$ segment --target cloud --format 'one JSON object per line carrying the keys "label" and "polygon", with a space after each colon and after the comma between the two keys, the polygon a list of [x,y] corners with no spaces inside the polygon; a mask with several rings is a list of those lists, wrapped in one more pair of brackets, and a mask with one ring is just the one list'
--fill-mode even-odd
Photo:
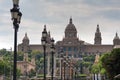
{"label": "cloud", "polygon": [[[51,35],[55,38],[56,41],[61,40],[64,36],[64,32],[65,28],[69,21],[70,16],[72,16],[73,20],[73,22],[75,25],[77,29],[80,39],[85,40],[85,41],[90,43],[94,43],[94,34],[96,30],[96,25],[99,24],[103,39],[103,43],[108,44],[112,44],[112,40],[114,37],[116,30],[120,35],[120,27],[119,29],[120,23],[119,24],[120,16],[119,18],[120,11],[119,13],[120,7],[120,1],[118,0],[35,0],[20,0],[20,10],[23,14],[22,19],[18,33],[18,43],[22,43],[21,42],[24,36],[25,32],[27,32],[30,39],[30,43],[33,44],[40,44],[41,42],[41,33],[43,29],[44,24],[48,25],[47,26],[47,30],[49,31],[50,30],[51,31]],[[7,46],[5,47],[13,45],[13,37],[14,31],[13,27],[11,19],[10,21],[11,16],[9,10],[13,7],[12,5],[12,1],[0,0],[0,36],[1,40],[0,41],[0,45],[4,43],[4,44]],[[10,45],[7,45],[5,44],[9,44]]]}
{"label": "cloud", "polygon": [[95,6],[104,7],[117,6],[119,6],[119,2],[120,4],[119,0],[83,0],[83,2],[91,6]]}
{"label": "cloud", "polygon": [[[27,1],[27,0],[20,6],[25,7],[20,9],[24,9],[23,13],[24,14],[23,17],[25,14],[25,18],[32,19],[36,21],[47,23],[58,23],[62,22],[64,18],[68,18],[68,17],[72,16],[76,18],[78,17],[82,19],[95,18],[93,17],[104,16],[106,18],[112,19],[108,17],[112,17],[110,16],[104,15],[104,13],[108,14],[113,11],[117,12],[120,8],[119,8],[120,6],[118,5],[116,5],[118,1],[116,0],[115,1],[111,0],[107,1],[99,0],[100,1],[92,0],[74,0],[76,1],[68,0],[59,0],[61,1],[49,0],[51,1],[46,0],[42,1],[44,0],[34,1],[35,0]],[[31,4],[26,4],[28,3],[33,3]],[[113,13],[112,15],[114,15]],[[76,14],[78,15],[75,15]]]}

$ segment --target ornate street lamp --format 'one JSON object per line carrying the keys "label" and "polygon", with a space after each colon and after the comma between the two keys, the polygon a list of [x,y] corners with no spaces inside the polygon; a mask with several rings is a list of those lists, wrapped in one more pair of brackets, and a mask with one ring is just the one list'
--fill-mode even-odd
{"label": "ornate street lamp", "polygon": [[43,47],[44,59],[44,80],[46,80],[46,49],[47,39],[46,41],[47,37],[46,25],[44,25],[44,29],[42,33],[42,37],[41,40]]}
{"label": "ornate street lamp", "polygon": [[54,58],[55,50],[54,39],[52,37],[51,42],[51,48],[52,60],[52,69],[51,80],[53,80],[54,68]]}
{"label": "ornate street lamp", "polygon": [[19,26],[21,19],[22,14],[19,10],[19,6],[18,3],[19,5],[19,0],[13,0],[13,8],[11,9],[10,10],[13,23],[14,29],[14,61],[13,74],[13,80],[16,80],[17,71],[16,67],[17,69],[17,34]]}

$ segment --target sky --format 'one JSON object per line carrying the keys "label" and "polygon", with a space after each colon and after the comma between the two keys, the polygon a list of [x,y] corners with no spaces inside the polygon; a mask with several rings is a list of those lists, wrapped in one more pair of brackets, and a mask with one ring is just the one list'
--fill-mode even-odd
{"label": "sky", "polygon": [[[64,36],[64,31],[66,27],[69,22],[70,17],[72,17],[74,25],[75,25],[77,30],[79,39],[92,44],[94,43],[94,37],[97,25],[98,23],[99,25],[102,37],[102,44],[113,44],[113,38],[115,37],[115,33],[118,32],[119,37],[120,35],[120,0],[20,0],[19,7],[20,5],[20,11],[21,11],[23,15],[21,19],[21,22],[18,33],[18,44],[22,42],[24,36],[26,32],[28,36],[30,41],[30,44],[41,44],[41,34],[45,25],[47,26],[47,30],[51,32],[51,36],[55,39],[55,41],[63,40],[62,39]],[[11,19],[11,16],[10,9],[13,7],[12,0],[0,0],[0,49],[5,48],[10,49],[14,44],[14,31]]]}

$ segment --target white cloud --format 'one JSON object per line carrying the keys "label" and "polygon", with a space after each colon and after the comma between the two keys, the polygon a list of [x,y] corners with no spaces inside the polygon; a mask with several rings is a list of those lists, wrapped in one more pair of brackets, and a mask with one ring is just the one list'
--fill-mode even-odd
{"label": "white cloud", "polygon": [[[73,19],[73,22],[75,25],[77,29],[80,39],[87,41],[85,42],[93,43],[94,39],[94,34],[96,29],[96,25],[99,24],[100,24],[100,28],[102,35],[103,39],[103,43],[108,44],[112,44],[112,40],[116,31],[118,31],[118,34],[120,34],[120,22],[119,24],[120,17],[118,17],[120,8],[118,0],[109,0],[108,2],[104,0],[99,1],[93,0],[49,0],[20,0],[20,10],[23,14],[22,19],[19,30],[18,35],[18,43],[20,43],[21,42],[23,37],[24,37],[25,32],[27,32],[30,39],[30,42],[33,44],[40,44],[41,42],[41,33],[43,29],[44,24],[48,25],[47,26],[47,30],[49,31],[50,30],[51,31],[51,35],[54,37],[56,41],[61,40],[64,36],[64,30],[67,24],[70,17],[71,15]],[[5,47],[13,45],[13,33],[12,22],[10,19],[10,13],[9,11],[10,5],[12,9],[12,1],[8,2],[7,2],[4,0],[0,0],[0,16],[0,37],[1,39],[0,44],[5,45],[2,47]],[[116,14],[114,13],[118,13],[118,14]]]}

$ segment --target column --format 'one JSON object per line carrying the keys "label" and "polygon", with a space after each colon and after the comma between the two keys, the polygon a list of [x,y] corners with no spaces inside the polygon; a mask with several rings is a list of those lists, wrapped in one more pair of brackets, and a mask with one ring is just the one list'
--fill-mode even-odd
{"label": "column", "polygon": [[71,73],[71,63],[69,69],[70,67],[69,71],[70,69],[69,74],[70,80],[72,80]]}
{"label": "column", "polygon": [[63,59],[59,58],[60,67],[58,68],[60,69],[59,72],[60,70],[59,75],[61,79],[61,66],[62,68],[61,64],[61,60]]}
{"label": "column", "polygon": [[54,78],[56,75],[56,54],[54,54]]}
{"label": "column", "polygon": [[101,74],[99,72],[98,76],[98,80],[101,80]]}
{"label": "column", "polygon": [[48,60],[47,65],[47,76],[50,76],[50,55],[48,53],[47,62]]}

